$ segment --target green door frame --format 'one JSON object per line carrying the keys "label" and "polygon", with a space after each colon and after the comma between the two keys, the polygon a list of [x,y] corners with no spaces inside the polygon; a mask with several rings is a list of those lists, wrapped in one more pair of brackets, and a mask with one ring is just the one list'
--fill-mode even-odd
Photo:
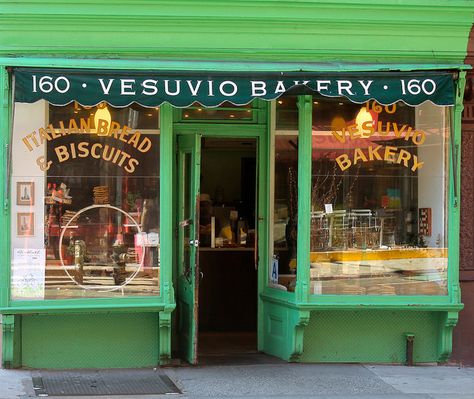
{"label": "green door frame", "polygon": [[[175,123],[173,131],[175,147],[177,143],[176,137],[183,135],[201,135],[202,137],[225,138],[253,138],[257,140],[257,201],[256,224],[257,237],[256,238],[258,263],[258,291],[256,300],[258,300],[258,319],[257,324],[258,346],[258,350],[263,350],[263,308],[260,296],[266,286],[267,276],[268,254],[268,234],[269,218],[268,211],[269,207],[268,190],[268,183],[269,179],[268,172],[268,134],[266,125],[213,124]],[[178,268],[176,264],[177,260],[175,256],[173,271],[177,272]],[[176,206],[173,213],[176,227],[177,215]],[[175,194],[178,182],[174,181]],[[176,146],[174,152],[176,154],[178,150]],[[172,281],[176,281],[176,275]],[[177,254],[177,250],[173,253]]]}
{"label": "green door frame", "polygon": [[198,309],[200,272],[199,267],[199,215],[201,148],[201,135],[183,135],[177,137],[177,228],[177,250],[176,254],[177,266],[177,285],[176,290],[177,294],[176,303],[177,301],[180,348],[181,357],[191,364],[197,364]]}

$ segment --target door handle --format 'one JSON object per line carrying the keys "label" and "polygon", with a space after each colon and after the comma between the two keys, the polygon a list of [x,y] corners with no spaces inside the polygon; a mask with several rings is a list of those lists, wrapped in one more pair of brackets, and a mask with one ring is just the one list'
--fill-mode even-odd
{"label": "door handle", "polygon": [[199,240],[189,240],[189,245],[194,246],[196,248],[200,247],[199,246]]}
{"label": "door handle", "polygon": [[184,220],[180,222],[179,223],[179,227],[182,227],[183,228],[192,224],[192,219],[187,219],[185,220]]}

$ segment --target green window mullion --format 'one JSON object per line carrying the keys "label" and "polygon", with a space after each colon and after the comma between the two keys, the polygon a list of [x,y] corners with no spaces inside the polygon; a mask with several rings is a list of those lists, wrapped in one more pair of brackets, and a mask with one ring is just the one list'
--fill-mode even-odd
{"label": "green window mullion", "polygon": [[166,304],[174,304],[174,298],[173,288],[171,283],[172,279],[173,243],[173,218],[172,199],[173,185],[172,174],[174,153],[173,148],[173,110],[172,106],[166,103],[160,107],[160,206],[160,263],[161,267],[160,274],[160,295]]}
{"label": "green window mullion", "polygon": [[295,291],[297,302],[308,302],[310,272],[309,274],[310,256],[310,223],[311,201],[311,182],[312,136],[312,96],[298,96],[298,128],[299,132],[298,145],[298,204],[297,227],[297,281]]}
{"label": "green window mullion", "polygon": [[7,69],[1,66],[0,71],[0,149],[1,153],[0,160],[2,163],[0,168],[2,172],[0,180],[2,189],[1,202],[2,211],[0,214],[0,233],[3,238],[0,245],[0,253],[4,254],[3,259],[0,263],[0,307],[4,307],[8,306],[10,297],[10,218],[8,202],[9,201],[8,194],[10,190],[6,186],[9,180],[6,166],[9,156],[8,148],[10,132],[11,115],[9,77]]}

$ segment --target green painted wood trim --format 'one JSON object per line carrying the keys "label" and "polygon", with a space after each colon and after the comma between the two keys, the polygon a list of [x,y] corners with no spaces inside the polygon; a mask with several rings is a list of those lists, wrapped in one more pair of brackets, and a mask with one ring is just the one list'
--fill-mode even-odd
{"label": "green painted wood trim", "polygon": [[258,121],[265,121],[265,129],[260,129],[260,134],[258,138],[257,169],[258,173],[257,188],[256,192],[258,199],[256,217],[257,231],[258,261],[257,312],[257,350],[263,350],[264,336],[265,332],[264,327],[264,306],[260,295],[265,289],[268,283],[268,270],[270,259],[269,249],[270,245],[269,238],[269,230],[272,217],[269,212],[271,199],[269,194],[270,174],[270,151],[269,146],[271,131],[270,121],[271,109],[271,102],[258,102],[259,110],[259,114]]}
{"label": "green painted wood trim", "polygon": [[9,74],[7,70],[4,66],[0,66],[0,157],[1,167],[0,184],[1,190],[0,199],[0,234],[2,238],[0,241],[0,254],[3,254],[0,264],[0,307],[6,307],[9,305],[10,293],[10,232],[10,214],[8,194],[10,190],[7,186],[9,180],[7,173],[6,167],[9,157],[9,151],[10,139],[12,106],[11,102]]}
{"label": "green painted wood trim", "polygon": [[160,312],[159,316],[159,355],[158,364],[162,366],[167,365],[171,362],[171,314],[170,310],[165,312]]}
{"label": "green painted wood trim", "polygon": [[53,300],[41,301],[25,301],[25,303],[18,304],[14,302],[8,307],[4,307],[0,308],[0,313],[9,314],[49,314],[84,313],[95,312],[99,313],[106,312],[122,312],[126,311],[141,312],[154,312],[168,309],[170,305],[158,302],[155,297],[146,299],[140,298],[132,298],[124,299],[108,298],[103,301],[97,300],[61,300],[57,302]]}
{"label": "green painted wood trim", "polygon": [[121,56],[179,58],[244,60],[258,57],[259,60],[371,60],[375,62],[388,59],[423,60],[464,60],[467,40],[472,22],[472,2],[455,0],[449,2],[421,0],[414,2],[407,0],[370,1],[366,0],[295,1],[241,0],[231,2],[212,0],[197,2],[177,0],[173,2],[164,0],[128,2],[116,1],[106,3],[97,1],[67,2],[63,0],[46,1],[1,1],[0,26],[0,54],[64,54],[68,56],[97,55],[111,57]]}
{"label": "green painted wood trim", "polygon": [[291,362],[299,362],[303,354],[304,346],[304,335],[305,327],[309,324],[310,318],[310,311],[306,310],[300,310],[296,311],[290,311],[289,316],[290,326],[291,330],[289,346],[290,350],[287,360]]}
{"label": "green painted wood trim", "polygon": [[345,298],[348,301],[337,301],[341,296],[321,296],[316,298],[317,302],[310,296],[310,302],[304,303],[297,303],[291,297],[285,298],[275,295],[274,290],[271,292],[265,292],[260,295],[264,301],[282,305],[291,309],[306,310],[356,310],[385,309],[389,310],[426,311],[459,311],[463,308],[462,304],[454,304],[445,299],[448,297],[441,297],[445,300],[436,301],[431,297],[415,298],[417,297],[404,297],[402,301],[398,298],[392,298],[377,296],[367,296],[362,303],[360,299],[356,302],[354,297]]}
{"label": "green painted wood trim", "polygon": [[390,63],[382,62],[378,63],[348,62],[312,62],[302,61],[297,63],[293,62],[274,62],[264,61],[256,62],[251,60],[237,61],[208,61],[187,59],[173,60],[167,60],[162,58],[150,57],[146,59],[120,58],[115,59],[103,58],[78,58],[46,57],[41,56],[20,57],[16,56],[0,57],[0,64],[15,67],[67,68],[107,69],[112,70],[136,70],[141,71],[145,70],[168,71],[192,71],[237,72],[241,71],[246,72],[252,71],[259,72],[272,72],[302,70],[312,72],[327,72],[400,71],[404,72],[413,71],[445,70],[460,69],[469,70],[473,67],[462,62],[445,63],[432,61],[413,63],[402,63],[398,62]]}
{"label": "green painted wood trim", "polygon": [[[461,179],[461,140],[462,118],[464,89],[466,81],[466,72],[461,71],[458,80],[456,83],[456,102],[451,115],[452,120],[450,133],[454,136],[454,149],[452,147],[453,141],[449,141],[449,194],[448,225],[448,288],[450,297],[452,303],[461,303],[461,295],[459,281],[459,261],[460,251],[459,247],[460,239],[460,201]],[[454,180],[454,172],[456,175],[457,187],[455,187]],[[456,157],[456,163],[453,162],[453,156]],[[453,171],[456,164],[457,170]]]}
{"label": "green painted wood trim", "polygon": [[297,218],[297,278],[295,290],[296,301],[300,303],[304,303],[308,300],[309,292],[309,284],[310,274],[309,270],[310,262],[310,223],[311,201],[311,179],[312,157],[312,96],[299,96],[297,101],[298,111],[298,203],[297,207],[298,211]]}
{"label": "green painted wood trim", "polygon": [[438,362],[442,363],[447,362],[452,352],[452,334],[453,330],[457,323],[458,319],[458,311],[448,311],[442,315],[440,326],[440,331],[438,345]]}
{"label": "green painted wood trim", "polygon": [[2,322],[2,364],[6,369],[21,367],[21,316],[15,315],[4,315]]}
{"label": "green painted wood trim", "polygon": [[172,107],[168,104],[164,104],[160,109],[160,257],[160,281],[161,287],[160,292],[166,305],[172,309],[176,307],[174,289],[172,279],[173,251],[173,234],[174,230],[173,215],[173,170],[174,162],[173,139],[173,112]]}

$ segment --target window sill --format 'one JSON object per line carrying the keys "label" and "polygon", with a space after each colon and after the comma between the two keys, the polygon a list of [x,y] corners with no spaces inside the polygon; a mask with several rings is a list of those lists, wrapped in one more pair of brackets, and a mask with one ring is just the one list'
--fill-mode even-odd
{"label": "window sill", "polygon": [[7,314],[51,314],[97,312],[127,312],[131,311],[138,312],[150,312],[174,309],[175,304],[165,304],[161,297],[144,297],[140,298],[119,298],[81,299],[29,301],[15,301],[11,302],[10,306],[0,308],[0,313]]}

